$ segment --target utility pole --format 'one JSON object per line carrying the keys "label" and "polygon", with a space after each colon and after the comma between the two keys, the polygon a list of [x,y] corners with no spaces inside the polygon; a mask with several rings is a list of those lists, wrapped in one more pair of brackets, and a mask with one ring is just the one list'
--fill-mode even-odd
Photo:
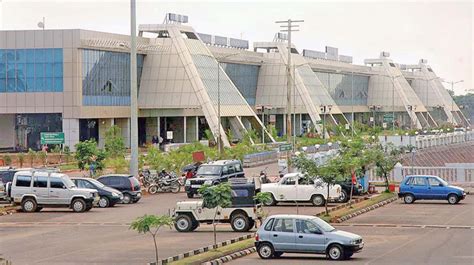
{"label": "utility pole", "polygon": [[293,32],[300,30],[296,29],[300,25],[295,25],[292,23],[300,23],[305,21],[303,20],[295,20],[289,19],[285,21],[276,21],[276,23],[281,24],[287,24],[285,25],[280,25],[283,29],[279,31],[288,32],[288,50],[287,73],[287,112],[286,125],[287,143],[291,143],[292,128],[291,123],[292,123],[291,106],[292,78],[291,67],[292,63],[291,56],[291,47],[292,41],[291,37]]}
{"label": "utility pole", "polygon": [[131,121],[130,136],[131,157],[130,166],[130,174],[138,177],[138,121],[137,86],[137,64],[136,41],[136,0],[131,0],[131,36],[130,69],[130,95],[131,99],[130,110],[130,117]]}
{"label": "utility pole", "polygon": [[351,125],[352,129],[352,133],[351,134],[353,139],[354,135],[354,81],[354,74],[352,70],[351,72],[351,120],[352,124]]}

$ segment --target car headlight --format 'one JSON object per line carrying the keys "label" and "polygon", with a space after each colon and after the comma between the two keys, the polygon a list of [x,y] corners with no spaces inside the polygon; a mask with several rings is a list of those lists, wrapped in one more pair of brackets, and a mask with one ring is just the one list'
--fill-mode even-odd
{"label": "car headlight", "polygon": [[191,181],[190,180],[186,180],[185,185],[186,186],[190,186],[191,185]]}
{"label": "car headlight", "polygon": [[203,183],[206,185],[212,185],[212,180],[207,180]]}
{"label": "car headlight", "polygon": [[121,196],[117,193],[113,192],[112,195],[114,197],[118,197]]}

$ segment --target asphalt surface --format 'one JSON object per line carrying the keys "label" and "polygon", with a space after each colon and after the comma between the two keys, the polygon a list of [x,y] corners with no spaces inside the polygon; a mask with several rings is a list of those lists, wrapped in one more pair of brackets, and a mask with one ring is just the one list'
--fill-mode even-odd
{"label": "asphalt surface", "polygon": [[[134,219],[145,214],[167,214],[169,210],[174,207],[177,201],[188,200],[185,193],[174,194],[165,193],[145,196],[137,204],[127,205],[118,205],[107,209],[95,208],[85,213],[74,213],[67,209],[44,209],[38,213],[16,213],[5,216],[0,216],[0,255],[16,264],[146,264],[154,259],[154,250],[151,236],[141,234],[129,229],[129,223]],[[159,254],[160,258],[165,258],[195,249],[213,244],[212,225],[202,225],[193,233],[179,233],[173,229],[163,228],[159,233],[158,240]],[[314,214],[324,211],[324,207],[315,207],[308,203],[304,203],[297,208],[294,204],[284,204],[274,207],[266,207],[270,214],[287,213]],[[229,224],[219,224],[218,229],[218,241],[223,241],[247,234],[233,232]]]}
{"label": "asphalt surface", "polygon": [[364,249],[359,253],[354,254],[350,261],[336,262],[328,260],[321,255],[284,254],[280,259],[262,260],[255,253],[251,255],[234,260],[230,264],[338,264],[342,263],[361,264],[463,264],[474,265],[474,196],[470,195],[458,205],[450,205],[444,201],[418,201],[411,205],[406,205],[399,201],[354,218],[336,226],[336,228],[361,235],[365,243]]}

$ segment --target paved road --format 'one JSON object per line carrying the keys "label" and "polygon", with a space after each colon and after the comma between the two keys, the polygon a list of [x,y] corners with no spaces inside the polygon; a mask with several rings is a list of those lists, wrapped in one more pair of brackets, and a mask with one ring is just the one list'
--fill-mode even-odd
{"label": "paved road", "polygon": [[[474,264],[474,196],[470,195],[458,205],[451,206],[445,202],[417,202],[412,205],[406,205],[399,201],[347,221],[336,228],[358,234],[364,238],[365,246],[362,252],[354,254],[350,264]],[[279,259],[268,261],[261,260],[256,253],[236,260],[230,264],[340,264],[327,260],[324,256],[285,254]]]}
{"label": "paved road", "polygon": [[[134,219],[145,214],[168,214],[168,209],[173,208],[177,201],[188,200],[184,192],[177,194],[163,194],[144,196],[139,203],[132,205],[118,205],[112,208],[103,209],[95,208],[86,213],[74,213],[66,209],[45,209],[37,214],[18,213],[0,217],[0,255],[16,264],[84,264],[88,263],[99,264],[144,264],[152,260],[154,256],[153,244],[150,235],[140,235],[128,229],[129,223]],[[212,244],[213,240],[211,225],[202,225],[195,233],[179,233],[174,230],[163,229],[159,236],[159,243],[160,257],[164,258]],[[247,233],[236,233],[231,230],[230,225],[223,224],[218,226],[218,241],[234,238]],[[285,204],[275,207],[266,207],[271,214],[284,213],[296,213],[297,209],[294,204]],[[315,214],[325,209],[321,207],[315,207],[307,203],[299,206],[297,211],[301,214]]]}

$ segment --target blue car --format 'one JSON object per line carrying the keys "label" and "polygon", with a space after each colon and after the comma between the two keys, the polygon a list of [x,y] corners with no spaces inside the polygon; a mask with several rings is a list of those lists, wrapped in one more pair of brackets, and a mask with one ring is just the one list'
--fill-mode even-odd
{"label": "blue car", "polygon": [[410,204],[417,200],[447,200],[451,204],[455,204],[464,199],[466,195],[465,191],[461,188],[456,186],[449,185],[449,183],[437,176],[423,175],[413,175],[409,176],[406,176],[400,185],[399,193],[398,194],[400,198],[403,198],[406,204]]}

